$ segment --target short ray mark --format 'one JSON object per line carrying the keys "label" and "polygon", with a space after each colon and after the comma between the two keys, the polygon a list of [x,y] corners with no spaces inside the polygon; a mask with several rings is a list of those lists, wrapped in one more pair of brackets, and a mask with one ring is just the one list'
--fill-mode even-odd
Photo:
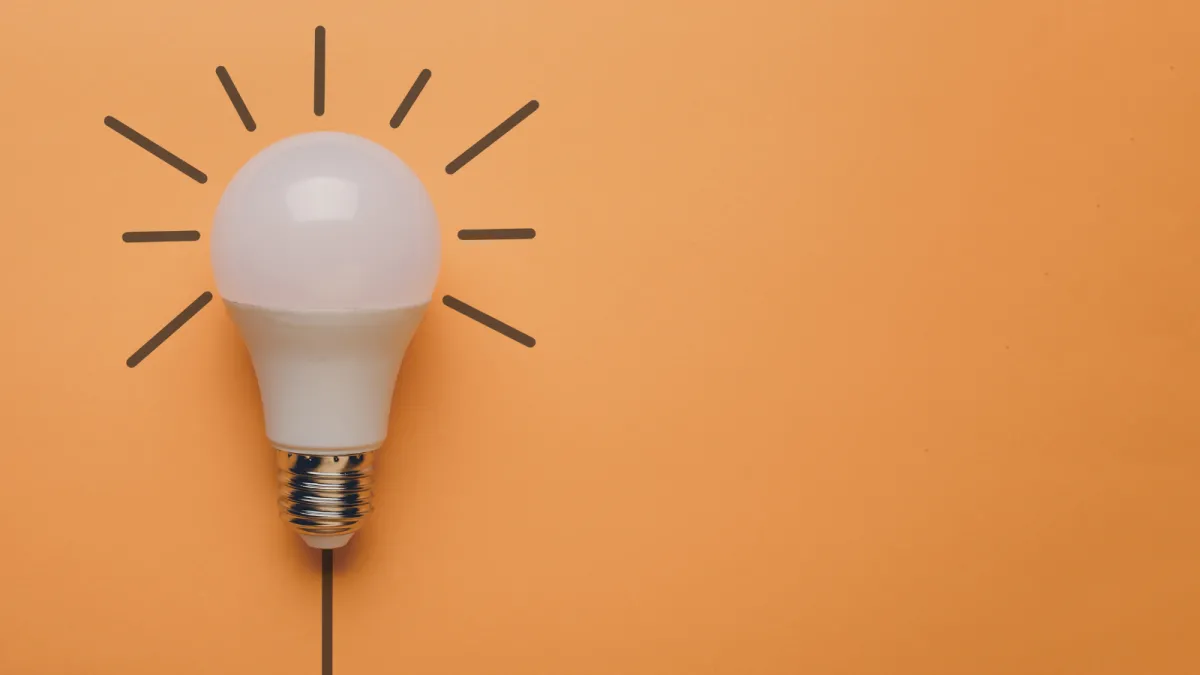
{"label": "short ray mark", "polygon": [[533,239],[535,236],[535,230],[531,228],[503,228],[499,229],[465,229],[457,231],[459,240],[500,240]]}
{"label": "short ray mark", "polygon": [[392,117],[389,125],[394,129],[399,127],[405,118],[425,86],[431,77],[431,71],[425,68],[418,76]]}
{"label": "short ray mark", "polygon": [[229,74],[227,69],[223,66],[219,66],[215,71],[224,89],[247,131],[253,132],[256,128],[256,124],[245,102]]}
{"label": "short ray mark", "polygon": [[186,242],[197,241],[200,237],[200,233],[195,230],[178,230],[176,231],[133,231],[123,233],[122,240],[127,243],[175,242]]}

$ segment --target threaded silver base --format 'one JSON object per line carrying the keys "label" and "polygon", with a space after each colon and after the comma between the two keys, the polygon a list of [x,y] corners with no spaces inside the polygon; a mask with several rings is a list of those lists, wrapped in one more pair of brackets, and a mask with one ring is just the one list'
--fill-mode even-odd
{"label": "threaded silver base", "polygon": [[280,488],[279,504],[281,515],[312,546],[315,538],[329,538],[320,541],[339,542],[328,546],[315,545],[320,548],[340,547],[361,525],[363,520],[372,510],[372,496],[374,451],[342,455],[307,455],[278,450],[276,455]]}

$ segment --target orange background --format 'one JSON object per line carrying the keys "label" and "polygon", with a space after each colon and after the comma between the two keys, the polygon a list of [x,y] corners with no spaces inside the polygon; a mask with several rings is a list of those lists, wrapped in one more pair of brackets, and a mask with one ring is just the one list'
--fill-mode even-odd
{"label": "orange background", "polygon": [[[214,302],[134,370],[124,359],[211,283],[206,238],[197,243],[123,245],[123,230],[207,229],[225,181],[266,143],[309,129],[343,129],[381,141],[406,159],[427,183],[443,221],[446,254],[439,287],[537,337],[529,350],[435,304],[400,376],[391,438],[381,457],[377,516],[336,562],[335,673],[653,675],[1200,673],[1200,203],[1195,184],[1200,153],[1200,11],[1194,2],[628,0],[288,3],[6,1],[0,54],[4,309],[2,575],[0,673],[319,673],[320,561],[276,518],[273,471],[250,365],[221,303]],[[442,167],[482,134],[534,97],[542,109],[455,176]],[[112,114],[210,174],[200,186],[102,126]],[[311,114],[312,30],[328,27],[327,114]],[[461,242],[455,230],[482,227],[536,227],[535,241]],[[212,71],[227,66],[260,126],[247,134]],[[413,79],[426,66],[434,76],[399,131],[386,124]]]}

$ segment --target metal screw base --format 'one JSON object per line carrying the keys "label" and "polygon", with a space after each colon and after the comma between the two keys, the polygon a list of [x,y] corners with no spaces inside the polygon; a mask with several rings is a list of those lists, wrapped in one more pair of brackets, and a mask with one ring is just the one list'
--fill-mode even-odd
{"label": "metal screw base", "polygon": [[282,518],[287,522],[311,545],[321,548],[335,548],[342,545],[361,525],[363,520],[372,510],[372,496],[374,451],[340,455],[307,455],[278,450],[276,456],[280,489],[279,504]]}

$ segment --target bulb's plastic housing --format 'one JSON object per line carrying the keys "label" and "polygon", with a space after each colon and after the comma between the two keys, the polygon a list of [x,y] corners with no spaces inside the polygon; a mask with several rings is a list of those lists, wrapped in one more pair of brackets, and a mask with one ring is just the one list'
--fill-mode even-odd
{"label": "bulb's plastic housing", "polygon": [[225,190],[218,206],[210,238],[211,256],[217,289],[226,300],[274,310],[378,310],[423,305],[431,299],[440,260],[440,237],[435,211],[427,191],[412,170],[389,150],[367,139],[340,132],[313,132],[287,138],[265,148],[240,169]]}
{"label": "bulb's plastic housing", "polygon": [[209,240],[216,285],[248,348],[259,383],[267,435],[278,451],[281,512],[310,546],[332,549],[344,545],[371,509],[370,454],[384,442],[396,378],[409,343],[432,297],[440,260],[440,236],[431,200],[417,176],[392,152],[366,139],[343,133],[317,132],[288,138],[264,149],[237,172],[221,198]]}

